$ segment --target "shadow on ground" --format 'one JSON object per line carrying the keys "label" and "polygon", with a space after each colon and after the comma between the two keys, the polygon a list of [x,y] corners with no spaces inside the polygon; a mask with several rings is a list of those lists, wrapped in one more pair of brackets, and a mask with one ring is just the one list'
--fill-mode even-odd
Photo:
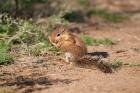
{"label": "shadow on ground", "polygon": [[88,54],[88,55],[95,56],[99,56],[103,58],[106,58],[110,55],[106,52],[91,52],[89,53]]}
{"label": "shadow on ground", "polygon": [[23,93],[26,93],[40,90],[49,88],[51,85],[60,84],[58,83],[68,84],[72,83],[72,82],[77,80],[63,79],[53,79],[55,80],[50,79],[47,77],[41,77],[34,79],[33,77],[19,76],[17,77],[16,78],[12,80],[6,81],[6,83],[0,84],[0,87],[15,86],[16,86],[15,90],[19,90],[22,89],[24,90]]}

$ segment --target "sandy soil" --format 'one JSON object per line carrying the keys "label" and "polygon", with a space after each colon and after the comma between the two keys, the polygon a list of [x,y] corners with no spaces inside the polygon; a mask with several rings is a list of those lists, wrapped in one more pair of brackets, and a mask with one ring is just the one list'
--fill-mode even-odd
{"label": "sandy soil", "polygon": [[[111,74],[106,74],[96,69],[89,69],[72,66],[68,64],[65,64],[60,58],[61,55],[55,55],[51,53],[47,53],[42,57],[37,58],[25,57],[27,56],[17,59],[15,63],[7,66],[0,66],[0,86],[1,90],[0,91],[10,91],[8,92],[13,91],[16,93],[31,93],[29,92],[36,93],[140,93],[140,66],[134,67],[127,66],[123,66],[119,71]],[[130,20],[122,23],[109,25],[100,25],[100,23],[97,29],[96,25],[91,26],[91,25],[84,28],[85,33],[93,37],[94,38],[110,38],[115,41],[117,41],[116,45],[106,46],[88,46],[88,51],[91,52],[106,52],[109,56],[105,59],[111,62],[112,62],[116,59],[120,59],[125,64],[135,64],[140,63],[140,14],[136,14],[132,16],[131,16]]]}

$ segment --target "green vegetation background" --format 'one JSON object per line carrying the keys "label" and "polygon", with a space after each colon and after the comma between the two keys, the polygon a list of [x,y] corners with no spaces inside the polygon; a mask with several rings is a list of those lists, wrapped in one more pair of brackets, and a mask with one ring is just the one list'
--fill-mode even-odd
{"label": "green vegetation background", "polygon": [[[74,22],[79,23],[87,21],[87,19],[93,16],[97,16],[103,18],[105,22],[106,21],[109,22],[116,23],[120,22],[127,18],[126,16],[117,13],[113,13],[106,10],[98,10],[93,7],[94,6],[88,6],[90,5],[88,0],[73,0],[75,3],[75,9],[73,9],[73,6],[67,6],[70,5],[71,0],[0,0],[0,65],[7,64],[14,62],[15,56],[11,54],[15,48],[18,49],[22,50],[22,52],[17,52],[22,55],[40,56],[42,53],[42,51],[56,53],[60,51],[49,43],[48,38],[49,33],[53,30],[56,24],[60,23],[63,25],[69,25],[69,23]],[[79,37],[81,37],[87,45],[112,45],[116,43],[111,39],[107,38],[101,39],[94,39],[89,36],[85,35],[83,35]],[[43,27],[40,25],[35,21],[42,18],[47,18],[47,24]],[[45,6],[45,8],[42,7]]]}

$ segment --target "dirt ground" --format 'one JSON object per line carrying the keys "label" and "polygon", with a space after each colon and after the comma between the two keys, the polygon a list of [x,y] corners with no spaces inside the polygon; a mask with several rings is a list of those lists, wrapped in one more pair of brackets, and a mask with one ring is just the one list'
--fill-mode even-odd
{"label": "dirt ground", "polygon": [[[140,93],[140,66],[132,67],[128,66],[124,66],[118,71],[114,73],[110,74],[106,74],[96,69],[89,69],[72,66],[68,64],[66,64],[60,60],[60,56],[59,55],[55,55],[51,53],[46,53],[44,56],[36,58],[27,57],[21,58],[19,55],[19,59],[17,59],[15,63],[7,66],[0,66],[0,86],[1,90],[0,91],[8,91],[3,93],[12,93],[10,92],[19,93],[31,93],[29,92],[36,93]],[[108,54],[108,57],[105,59],[112,63],[115,59],[119,59],[122,60],[123,64],[135,64],[140,63],[140,14],[136,13],[135,15],[131,16],[129,20],[122,23],[116,24],[106,24],[90,25],[86,25],[83,29],[84,33],[93,37],[94,38],[110,38],[115,41],[117,41],[116,45],[106,46],[88,46],[88,51],[91,52],[96,52],[100,53],[104,52]]]}

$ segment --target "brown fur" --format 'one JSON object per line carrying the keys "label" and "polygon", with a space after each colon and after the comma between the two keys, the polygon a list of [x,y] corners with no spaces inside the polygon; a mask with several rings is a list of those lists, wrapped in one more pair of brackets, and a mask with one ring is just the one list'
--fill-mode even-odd
{"label": "brown fur", "polygon": [[[51,34],[49,38],[49,39],[53,45],[54,45],[59,48],[63,51],[65,52],[69,52],[73,55],[76,60],[81,57],[87,53],[87,49],[86,46],[82,40],[77,36],[68,31],[63,27],[59,26],[61,27],[56,28]],[[59,33],[61,34],[57,40],[57,34]]]}
{"label": "brown fur", "polygon": [[84,42],[77,36],[70,32],[65,28],[62,26],[58,26],[51,34],[49,38],[50,42],[55,46],[61,49],[65,54],[65,61],[68,62],[73,62],[80,65],[83,64],[89,65],[87,66],[93,65],[100,69],[102,71],[106,73],[110,73],[112,72],[111,65],[109,65],[104,61],[101,60],[100,57],[92,57],[91,55],[87,55],[87,48]]}

